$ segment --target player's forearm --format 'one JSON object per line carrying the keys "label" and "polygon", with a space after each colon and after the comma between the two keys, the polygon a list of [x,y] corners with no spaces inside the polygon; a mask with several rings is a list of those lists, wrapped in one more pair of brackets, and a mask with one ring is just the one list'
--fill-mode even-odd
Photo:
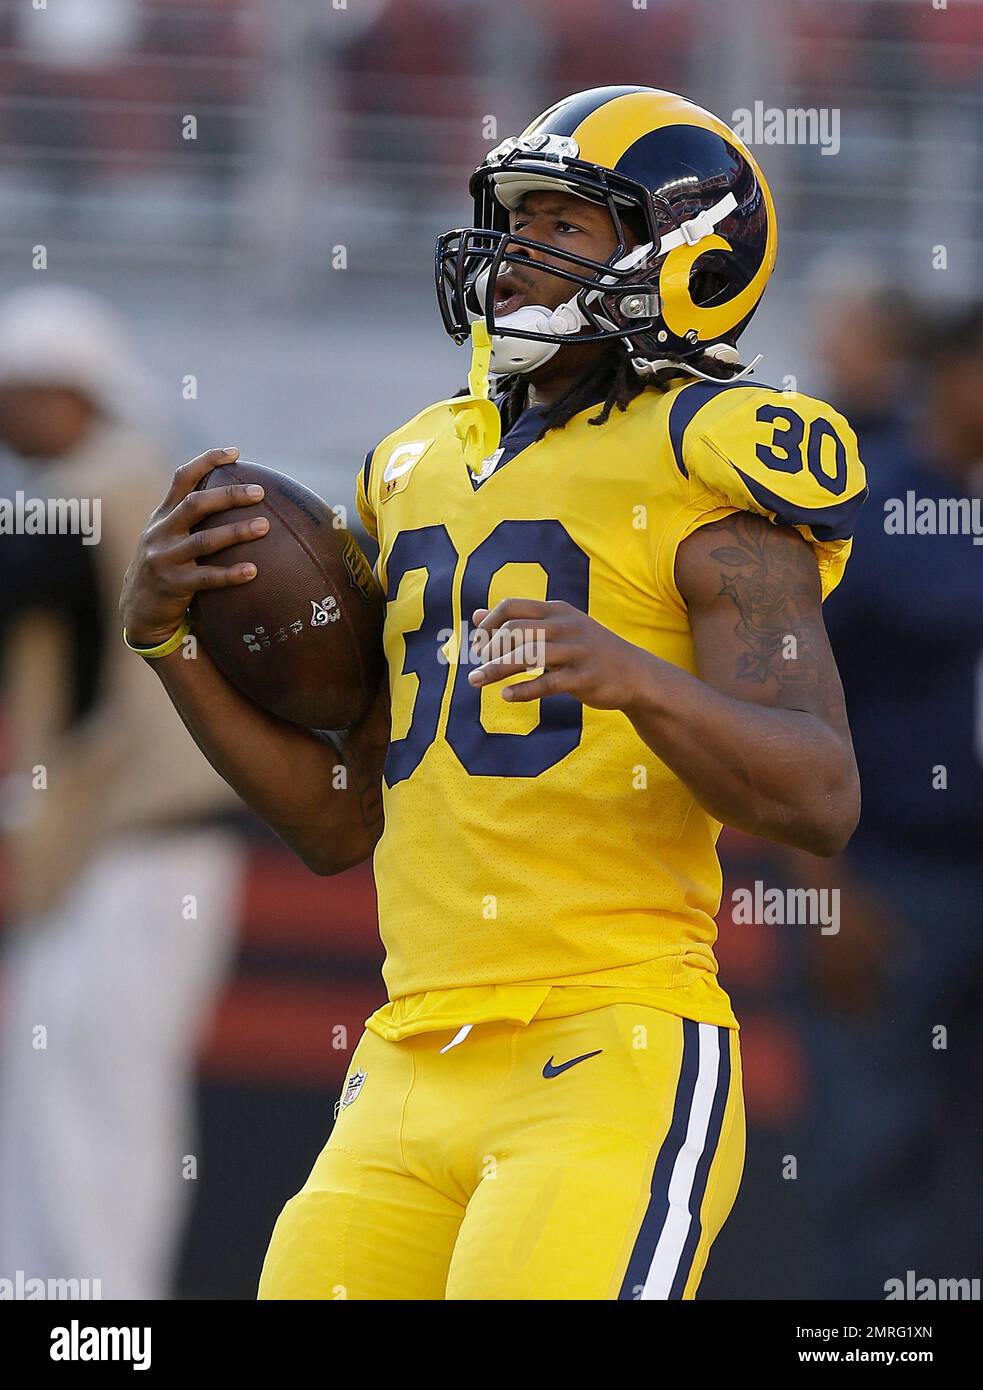
{"label": "player's forearm", "polygon": [[382,829],[381,770],[386,741],[377,716],[362,733],[326,738],[278,719],[247,699],[223,677],[200,646],[194,660],[185,660],[180,650],[151,664],[189,732],[208,761],[237,794],[314,871],[323,874],[339,872],[365,860],[371,853]]}
{"label": "player's forearm", "polygon": [[685,783],[703,809],[717,820],[743,831],[821,855],[837,854],[849,840],[859,816],[859,782],[851,746],[819,718],[804,711],[761,706],[734,699],[684,671],[640,650],[625,712],[643,740]]}

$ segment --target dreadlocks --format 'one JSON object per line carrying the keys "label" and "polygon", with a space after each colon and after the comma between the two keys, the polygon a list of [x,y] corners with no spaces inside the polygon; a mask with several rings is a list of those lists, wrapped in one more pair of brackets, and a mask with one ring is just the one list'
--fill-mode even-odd
{"label": "dreadlocks", "polygon": [[[635,397],[648,387],[661,389],[678,374],[672,367],[647,378],[640,377],[633,368],[630,357],[619,341],[609,345],[593,366],[573,381],[565,393],[544,411],[542,426],[534,442],[541,440],[550,430],[562,428],[575,416],[602,398],[600,412],[587,420],[589,425],[604,425],[614,409],[624,412]],[[528,380],[523,374],[502,377],[499,396],[503,415],[503,432],[508,432],[528,403]],[[733,368],[705,357],[699,365],[707,374],[725,380],[733,373]]]}
{"label": "dreadlocks", "polygon": [[[551,430],[562,428],[575,416],[601,400],[601,410],[587,421],[591,425],[604,425],[614,409],[624,412],[632,400],[646,388],[661,389],[679,373],[670,367],[647,378],[640,377],[633,368],[630,357],[620,342],[610,343],[593,365],[572,382],[565,393],[544,411],[541,428],[533,442],[538,442]],[[525,375],[517,373],[500,378],[496,398],[503,416],[503,434],[508,432],[527,406],[529,383]],[[699,367],[709,375],[725,380],[733,373],[733,367],[703,357]],[[458,392],[459,396],[469,394],[466,386]]]}
{"label": "dreadlocks", "polygon": [[[619,343],[608,346],[594,364],[572,382],[567,391],[545,410],[537,442],[551,430],[561,428],[576,415],[603,398],[600,413],[588,420],[591,425],[605,424],[615,406],[623,412],[632,399],[644,389],[647,383],[636,374],[624,349]],[[517,374],[502,379],[500,384],[503,397],[503,428],[507,432],[526,406],[528,398],[528,379]]]}

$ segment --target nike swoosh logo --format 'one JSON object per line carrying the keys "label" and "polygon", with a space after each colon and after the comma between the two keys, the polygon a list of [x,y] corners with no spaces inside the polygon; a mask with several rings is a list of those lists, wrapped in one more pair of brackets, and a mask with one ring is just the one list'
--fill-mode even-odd
{"label": "nike swoosh logo", "polygon": [[559,1065],[554,1065],[552,1056],[544,1066],[542,1074],[544,1078],[552,1078],[564,1072],[572,1067],[601,1053],[602,1049],[580,1055]]}

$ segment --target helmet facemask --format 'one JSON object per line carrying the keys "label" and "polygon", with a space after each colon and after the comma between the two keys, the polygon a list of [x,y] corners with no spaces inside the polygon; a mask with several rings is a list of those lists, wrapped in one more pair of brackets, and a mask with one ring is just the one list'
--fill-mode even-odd
{"label": "helmet facemask", "polygon": [[[640,375],[704,355],[708,346],[693,333],[674,335],[663,321],[659,278],[666,255],[674,247],[709,235],[735,204],[732,196],[686,223],[679,223],[669,203],[632,179],[576,158],[576,143],[566,137],[536,136],[520,141],[508,140],[492,152],[470,180],[475,203],[475,226],[446,233],[438,239],[435,266],[439,307],[446,331],[459,343],[466,340],[472,322],[483,318],[493,344],[492,371],[529,373],[550,360],[565,342],[584,343],[621,340]],[[606,261],[593,260],[510,231],[509,212],[525,192],[561,189],[607,208],[618,244]],[[571,294],[557,309],[528,304],[496,320],[492,287],[507,264],[555,276],[571,287]],[[548,264],[529,255],[531,250],[549,256]]]}

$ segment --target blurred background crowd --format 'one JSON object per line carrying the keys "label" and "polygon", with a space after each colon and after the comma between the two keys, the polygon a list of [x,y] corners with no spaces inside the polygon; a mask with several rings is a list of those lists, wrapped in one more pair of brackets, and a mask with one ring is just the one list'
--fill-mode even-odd
{"label": "blurred background crowd", "polygon": [[[362,1020],[382,999],[370,867],[317,879],[246,814],[198,756],[150,674],[118,641],[115,595],[135,539],[177,462],[216,444],[298,476],[353,515],[353,477],[367,447],[425,404],[457,390],[467,366],[440,328],[431,290],[433,236],[471,219],[466,178],[485,151],[563,94],[604,83],[639,83],[681,91],[729,120],[743,107],[837,110],[839,150],[807,144],[758,147],[781,218],[778,273],[743,344],[766,355],[758,378],[829,398],[857,428],[872,490],[846,579],[826,612],[848,699],[864,790],[862,827],[841,859],[824,862],[724,832],[725,890],[717,957],[741,1022],[750,1136],[744,1186],[705,1275],[702,1298],[882,1298],[887,1279],[979,1277],[983,1234],[983,951],[983,549],[968,536],[887,534],[887,498],[981,498],[983,490],[983,3],[966,0],[422,0],[64,0],[46,7],[0,0],[0,496],[100,497],[101,539],[0,534],[0,914],[0,1276],[101,1278],[104,1297],[252,1297],[272,1221],[321,1146]],[[731,892],[755,884],[840,888],[841,930],[731,922]]]}

